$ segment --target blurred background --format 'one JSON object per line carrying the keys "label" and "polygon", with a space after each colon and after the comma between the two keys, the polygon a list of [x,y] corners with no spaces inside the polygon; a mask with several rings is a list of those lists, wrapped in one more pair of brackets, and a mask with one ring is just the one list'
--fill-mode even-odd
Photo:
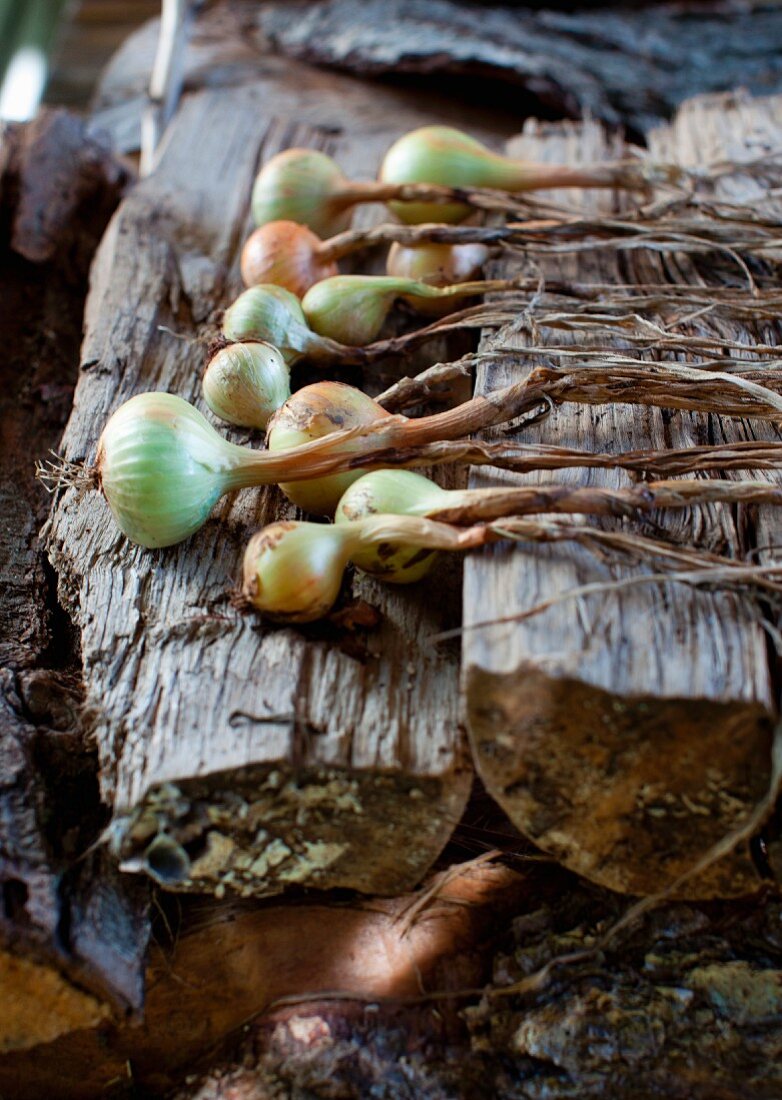
{"label": "blurred background", "polygon": [[82,110],[86,108],[101,70],[122,41],[138,26],[160,12],[160,0],[0,0],[0,119],[22,121],[32,118],[41,102],[59,104]]}

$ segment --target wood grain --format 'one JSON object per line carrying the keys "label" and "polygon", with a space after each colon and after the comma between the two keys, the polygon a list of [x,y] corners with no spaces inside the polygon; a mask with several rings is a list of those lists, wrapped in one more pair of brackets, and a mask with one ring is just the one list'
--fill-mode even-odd
{"label": "wood grain", "polygon": [[[393,590],[366,579],[353,582],[353,595],[378,607],[382,624],[364,639],[344,633],[273,628],[233,609],[229,602],[246,539],[261,524],[292,513],[275,489],[225,499],[196,538],[163,554],[135,549],[120,536],[100,495],[66,492],[54,515],[48,544],[62,599],[79,626],[87,704],[102,757],[102,790],[114,809],[113,840],[127,870],[145,869],[149,845],[162,833],[185,845],[192,864],[182,888],[266,895],[291,885],[338,886],[383,893],[405,889],[419,880],[451,833],[467,797],[471,773],[458,711],[458,652],[434,650],[426,641],[433,632],[459,621],[459,568],[445,565],[427,589]],[[288,145],[327,145],[351,174],[369,175],[392,138],[421,116],[401,111],[381,122],[380,106],[336,143],[321,130],[270,115],[268,89],[261,85],[206,92],[186,98],[161,153],[160,166],[122,204],[103,241],[93,270],[80,379],[63,449],[70,459],[93,459],[100,428],[112,410],[138,390],[167,389],[198,402],[204,347],[193,339],[211,334],[216,313],[240,290],[237,256],[250,225],[247,200],[258,163]],[[335,109],[341,98],[337,85],[318,110]]]}
{"label": "wood grain", "polygon": [[[521,830],[573,869],[613,889],[646,895],[669,885],[709,847],[743,819],[767,789],[770,777],[770,737],[777,702],[758,608],[744,597],[668,584],[607,591],[588,598],[563,602],[525,622],[466,631],[463,658],[468,717],[475,760],[485,783]],[[465,626],[520,611],[584,583],[627,576],[629,566],[596,559],[581,549],[562,546],[494,548],[467,562],[465,577]],[[691,447],[735,432],[717,417],[616,405],[595,408],[564,405],[540,426],[524,432],[524,441],[620,450],[643,446]],[[548,277],[600,282],[691,281],[677,258],[638,253],[625,260],[603,252],[541,259],[540,268]],[[742,556],[755,546],[745,515],[710,506],[631,523],[631,528]],[[622,145],[595,123],[528,126],[512,151],[542,161],[590,161],[622,155]],[[728,896],[756,889],[760,879],[744,847],[681,890],[692,896]],[[658,130],[657,147],[679,157],[694,130],[717,130],[710,118],[725,110],[723,98],[693,100],[670,131]],[[747,101],[719,124],[733,135],[732,153],[751,153],[754,121],[779,112],[779,101]],[[694,322],[696,332],[720,332],[729,348],[760,338],[779,343],[778,327],[715,326],[707,314]],[[481,367],[478,390],[495,390],[534,365],[521,357],[513,365]],[[573,470],[562,475],[569,485],[616,486],[628,482],[621,472]],[[624,200],[608,194],[571,194],[572,201],[587,210],[616,210]],[[475,471],[472,486],[519,484],[518,476]],[[567,336],[542,327],[534,333],[535,345],[562,344]],[[707,282],[721,279],[722,266],[713,262]],[[501,265],[505,275],[520,269],[511,259]],[[520,349],[530,340],[524,332],[514,340]],[[693,158],[706,156],[702,144]]]}
{"label": "wood grain", "polygon": [[[480,101],[454,97],[448,88],[427,87],[424,93],[419,88],[402,85],[370,84],[347,75],[326,71],[273,52],[259,26],[259,5],[253,0],[230,0],[201,8],[185,51],[184,96],[196,90],[262,85],[275,116],[303,119],[328,131],[334,138],[346,131],[358,134],[374,133],[380,140],[396,126],[419,126],[436,119],[489,137],[507,137],[516,132],[524,109],[517,102],[492,103],[489,111]],[[128,154],[139,151],[141,123],[160,26],[158,19],[149,21],[127,38],[104,71],[93,98],[90,127],[110,134],[115,148]],[[381,149],[376,163],[368,164],[367,178],[375,177]],[[356,167],[366,161],[353,161]]]}

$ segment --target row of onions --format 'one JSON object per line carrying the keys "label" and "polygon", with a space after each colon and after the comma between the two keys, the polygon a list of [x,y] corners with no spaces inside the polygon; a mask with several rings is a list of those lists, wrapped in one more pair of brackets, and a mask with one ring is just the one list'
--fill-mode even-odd
{"label": "row of onions", "polygon": [[[579,168],[525,164],[497,155],[464,134],[446,127],[426,127],[404,136],[388,150],[377,182],[348,182],[332,159],[313,150],[291,149],[271,159],[257,176],[251,200],[257,228],[244,247],[241,268],[247,288],[224,313],[221,344],[203,374],[203,397],[214,415],[228,424],[266,430],[266,451],[228,443],[194,407],[174,394],[141,393],[121,406],[107,422],[98,444],[97,467],[101,487],[119,528],[133,541],[150,549],[178,544],[200,528],[222,494],[241,488],[276,483],[304,511],[336,519],[333,524],[281,521],[254,535],[245,552],[243,592],[252,604],[274,618],[305,623],[326,614],[336,600],[347,563],[395,584],[416,581],[430,569],[439,550],[464,550],[499,537],[489,521],[509,515],[507,493],[484,490],[481,524],[462,528],[428,518],[447,507],[475,501],[476,493],[447,493],[425,477],[402,469],[365,471],[360,459],[369,452],[459,438],[497,419],[497,407],[480,397],[443,413],[411,420],[390,414],[362,391],[328,380],[291,393],[290,367],[302,358],[319,365],[371,361],[370,351],[394,305],[401,301],[421,313],[439,316],[479,293],[514,291],[513,281],[476,279],[488,253],[480,239],[452,245],[437,242],[438,224],[432,224],[432,241],[412,248],[392,242],[385,276],[339,275],[336,263],[362,243],[345,230],[357,203],[383,201],[404,224],[458,223],[488,202],[486,188],[509,193],[562,186],[640,186],[644,180],[637,164]],[[395,225],[380,235],[393,242]]]}

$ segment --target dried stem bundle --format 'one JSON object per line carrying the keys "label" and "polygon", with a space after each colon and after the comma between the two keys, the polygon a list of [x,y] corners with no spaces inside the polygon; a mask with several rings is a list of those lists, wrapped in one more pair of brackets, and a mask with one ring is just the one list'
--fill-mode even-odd
{"label": "dried stem bundle", "polygon": [[581,467],[591,468],[624,469],[643,477],[665,477],[720,470],[769,470],[782,468],[782,442],[761,442],[751,441],[680,449],[642,450],[614,453],[602,453],[551,445],[492,442],[477,440],[438,441],[416,447],[381,449],[368,452],[354,462],[363,469],[391,467],[412,468],[454,463],[476,465],[488,465],[520,473]]}

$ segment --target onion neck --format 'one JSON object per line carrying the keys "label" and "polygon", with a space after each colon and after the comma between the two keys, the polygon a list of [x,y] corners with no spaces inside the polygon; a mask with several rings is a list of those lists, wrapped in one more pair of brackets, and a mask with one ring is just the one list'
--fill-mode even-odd
{"label": "onion neck", "polygon": [[421,283],[417,283],[414,290],[400,291],[398,297],[413,304],[418,299],[425,299],[456,300],[494,292],[518,289],[517,280],[496,279],[494,280],[476,280],[467,282],[457,283],[442,287]]}
{"label": "onion neck", "polygon": [[477,525],[463,530],[447,524],[415,516],[374,516],[341,525],[347,533],[347,545],[351,547],[351,553],[361,547],[369,547],[385,542],[399,542],[430,550],[462,551],[504,538],[503,534],[486,525]]}
{"label": "onion neck", "polygon": [[[649,181],[649,171],[642,161],[631,161],[577,165],[552,165],[508,161],[508,174],[500,173],[506,182],[489,185],[498,186],[515,193],[531,190],[542,190],[564,188],[600,188],[605,187],[628,188],[641,188],[647,186]],[[662,174],[672,182],[678,173],[671,166],[667,166]]]}
{"label": "onion neck", "polygon": [[386,416],[371,425],[339,431],[300,446],[273,452],[260,451],[225,443],[228,462],[223,477],[226,491],[272,483],[309,480],[360,467],[362,454],[388,448],[412,447],[431,442],[461,438],[497,423],[511,420],[539,402],[545,389],[545,380],[533,376],[485,397],[478,396],[452,409],[426,417],[411,419],[398,415]]}

